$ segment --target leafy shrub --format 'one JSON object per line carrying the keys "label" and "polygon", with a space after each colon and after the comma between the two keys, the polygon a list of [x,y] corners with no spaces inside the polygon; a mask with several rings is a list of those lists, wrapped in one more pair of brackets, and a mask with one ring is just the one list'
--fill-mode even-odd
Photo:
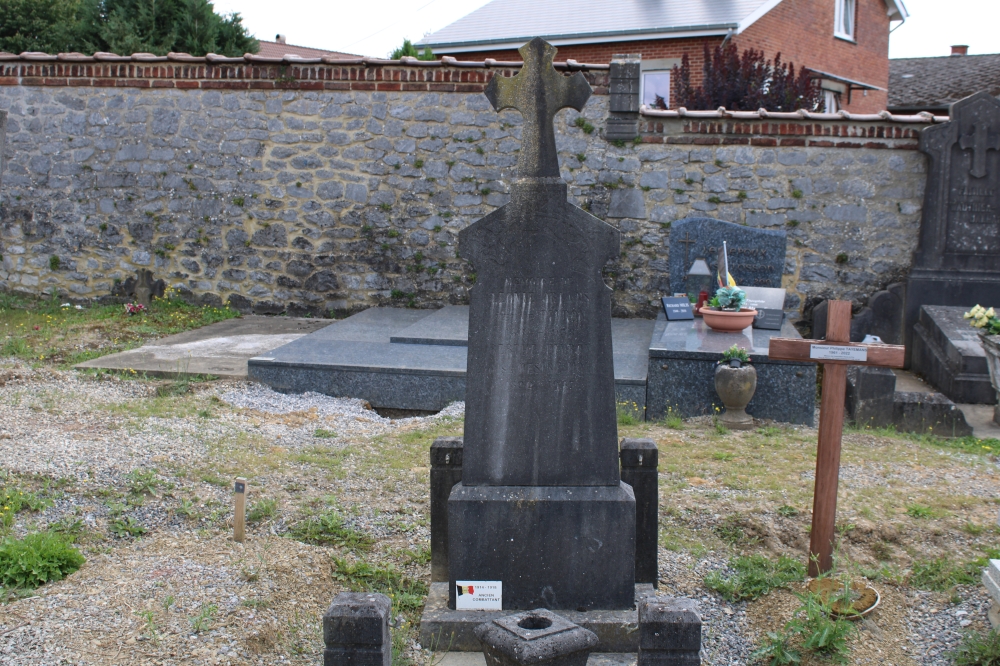
{"label": "leafy shrub", "polygon": [[987,633],[970,632],[964,635],[962,640],[958,647],[949,655],[956,666],[1000,666],[1000,629],[994,629]]}
{"label": "leafy shrub", "polygon": [[775,57],[774,62],[765,59],[763,51],[749,49],[740,54],[734,42],[729,42],[724,46],[716,46],[711,52],[708,46],[704,46],[703,85],[697,88],[692,85],[692,68],[688,55],[684,55],[680,66],[675,66],[672,71],[674,108],[685,107],[689,109],[712,110],[723,107],[729,110],[746,110],[755,111],[761,108],[773,111],[815,110],[818,106],[822,93],[806,68],[800,68],[797,73],[793,64],[782,63],[780,52]]}
{"label": "leafy shrub", "polygon": [[743,556],[732,559],[729,564],[735,573],[727,578],[716,572],[711,573],[703,580],[707,587],[718,592],[729,601],[754,600],[775,589],[784,586],[789,583],[803,580],[806,573],[806,567],[796,560],[782,556],[775,562],[760,554],[750,556]]}
{"label": "leafy shrub", "polygon": [[0,586],[27,589],[33,589],[47,582],[59,580],[79,569],[85,561],[84,557],[72,544],[72,537],[50,531],[29,534],[22,539],[17,539],[9,537],[0,542]]}

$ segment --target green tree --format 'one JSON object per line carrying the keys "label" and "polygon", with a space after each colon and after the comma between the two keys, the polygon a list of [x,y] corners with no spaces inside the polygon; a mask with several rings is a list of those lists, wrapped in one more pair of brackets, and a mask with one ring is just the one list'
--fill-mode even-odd
{"label": "green tree", "polygon": [[19,53],[26,51],[38,51],[50,53],[73,51],[76,44],[75,38],[79,0],[0,0],[0,51]]}
{"label": "green tree", "polygon": [[426,61],[436,60],[436,57],[428,46],[422,52],[418,52],[416,48],[409,39],[404,39],[402,46],[395,49],[390,55],[390,59],[394,60],[398,60],[405,56],[415,57],[419,60]]}

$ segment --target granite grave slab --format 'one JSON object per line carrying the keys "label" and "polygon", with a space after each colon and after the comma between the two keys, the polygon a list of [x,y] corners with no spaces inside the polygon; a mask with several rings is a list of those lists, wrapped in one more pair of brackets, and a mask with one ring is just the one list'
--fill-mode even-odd
{"label": "granite grave slab", "polygon": [[[438,411],[452,402],[464,400],[467,352],[468,306],[450,306],[436,311],[389,308],[372,308],[342,320],[331,322],[322,330],[250,359],[248,366],[249,378],[281,391],[295,393],[314,391],[336,396],[362,398],[378,408]],[[653,320],[613,319],[612,324],[612,344],[616,399],[643,418],[645,407],[648,348],[654,324]]]}
{"label": "granite grave slab", "polygon": [[687,274],[696,258],[704,258],[714,276],[718,269],[718,256],[724,240],[727,244],[729,271],[740,286],[780,288],[785,263],[786,245],[786,233],[782,230],[762,229],[744,226],[710,218],[686,218],[675,222],[671,225],[669,263],[672,292],[686,292]]}
{"label": "granite grave slab", "polygon": [[924,377],[936,388],[956,403],[996,404],[996,393],[990,382],[986,356],[975,329],[963,317],[968,307],[936,305],[923,305],[920,310],[920,316],[913,328],[911,358],[911,369]]}
{"label": "granite grave slab", "polygon": [[636,506],[632,488],[620,480],[611,320],[611,291],[604,282],[601,268],[620,253],[619,231],[567,201],[567,184],[560,178],[552,118],[565,106],[581,110],[592,91],[581,73],[563,77],[551,65],[557,49],[538,37],[518,49],[525,63],[515,77],[493,77],[484,92],[496,110],[515,109],[525,118],[515,180],[511,182],[510,202],[459,232],[459,254],[474,265],[478,278],[470,293],[468,367],[462,481],[453,488],[448,503],[449,608],[455,605],[457,581],[502,581],[504,610],[552,609],[623,610],[634,605]]}
{"label": "granite grave slab", "polygon": [[920,318],[920,310],[923,305],[999,306],[1000,282],[1000,101],[986,92],[981,92],[952,104],[950,111],[950,122],[921,130],[920,150],[929,156],[927,177],[919,240],[906,290],[904,341],[911,354],[915,351],[913,342],[914,328]]}
{"label": "granite grave slab", "polygon": [[659,419],[671,413],[685,418],[715,413],[723,405],[714,388],[715,366],[722,352],[734,344],[748,350],[758,376],[756,393],[746,408],[747,413],[756,418],[808,425],[814,424],[816,373],[815,364],[768,360],[768,347],[771,337],[802,338],[794,326],[786,319],[779,330],[757,329],[749,327],[738,333],[722,333],[710,330],[703,320],[669,322],[662,316],[656,321],[650,346],[647,380],[647,420]]}

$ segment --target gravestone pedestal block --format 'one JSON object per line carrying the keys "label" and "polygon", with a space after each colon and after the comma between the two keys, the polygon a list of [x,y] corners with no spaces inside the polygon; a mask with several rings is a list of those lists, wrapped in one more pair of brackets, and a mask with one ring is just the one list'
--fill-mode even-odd
{"label": "gravestone pedestal block", "polygon": [[340,592],[323,616],[324,656],[324,666],[390,666],[392,661],[389,622],[392,604],[386,595],[375,593],[354,593]]}
{"label": "gravestone pedestal block", "polygon": [[616,486],[454,486],[448,504],[449,557],[449,608],[455,608],[457,580],[502,581],[503,610],[524,610],[539,607],[585,611],[626,609],[634,606],[636,503],[631,486],[621,483]]}
{"label": "gravestone pedestal block", "polygon": [[635,579],[636,583],[648,583],[658,587],[658,449],[654,440],[625,438],[620,443],[620,453],[622,481],[632,487],[636,503],[636,512]]}
{"label": "gravestone pedestal block", "polygon": [[[969,307],[928,305],[921,308],[918,321],[913,328],[911,355],[911,369],[922,375],[937,389],[956,403],[996,404],[996,394],[990,382],[986,357],[976,331],[962,316]],[[994,294],[1000,294],[999,283]]]}
{"label": "gravestone pedestal block", "polygon": [[992,606],[989,612],[989,618],[991,623],[994,628],[1000,628],[1000,560],[990,560],[989,565],[983,573],[982,577],[982,581],[988,593],[992,600]]}
{"label": "gravestone pedestal block", "polygon": [[438,437],[431,446],[430,459],[431,464],[430,477],[431,564],[431,580],[435,582],[443,582],[448,580],[448,543],[447,503],[452,489],[462,478],[463,439],[459,437]]}
{"label": "gravestone pedestal block", "polygon": [[665,597],[656,597],[642,600],[639,605],[639,641],[638,666],[700,666],[701,637],[702,621],[695,602],[689,599]]}
{"label": "gravestone pedestal block", "polygon": [[598,638],[593,632],[578,626],[558,615],[543,608],[496,619],[482,624],[474,631],[482,643],[487,666],[586,666],[592,649],[599,643]]}

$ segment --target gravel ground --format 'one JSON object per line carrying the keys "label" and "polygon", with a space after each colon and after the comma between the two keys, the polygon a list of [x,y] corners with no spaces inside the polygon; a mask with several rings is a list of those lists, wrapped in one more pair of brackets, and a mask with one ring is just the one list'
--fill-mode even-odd
{"label": "gravel ground", "polygon": [[[316,664],[321,658],[320,614],[343,585],[331,565],[331,556],[346,556],[341,547],[308,545],[281,536],[304,515],[336,507],[347,526],[373,537],[377,553],[414,578],[429,579],[428,564],[415,555],[429,543],[426,462],[409,463],[401,442],[430,428],[459,427],[464,407],[458,403],[436,416],[393,420],[381,417],[361,401],[332,398],[318,394],[285,395],[248,382],[219,382],[195,386],[181,398],[157,398],[158,391],[170,383],[111,379],[99,380],[0,361],[0,468],[48,496],[53,504],[40,512],[18,514],[14,535],[59,521],[79,520],[85,528],[80,543],[88,562],[74,575],[0,606],[0,664]],[[965,629],[985,630],[988,600],[979,585],[957,589],[958,605],[947,596],[883,584],[884,602],[855,638],[853,663],[941,666]],[[660,549],[661,593],[696,598],[704,619],[703,663],[714,666],[746,663],[762,632],[780,627],[798,602],[790,592],[779,591],[752,603],[729,603],[701,584],[706,573],[726,570],[729,553],[713,546],[689,552]],[[767,551],[802,549],[806,519],[755,512],[761,493],[728,487],[709,475],[701,479],[665,469],[660,481],[685,486],[667,496],[665,523],[708,534],[727,514],[723,507],[746,506]],[[964,463],[962,455],[941,453],[955,462],[944,470],[915,470],[899,464],[844,466],[844,487],[876,487],[889,481],[929,487],[945,482],[966,498],[996,498],[996,472]],[[245,544],[231,540],[231,479],[243,464],[254,467],[250,504],[264,497],[278,500],[278,514],[249,526]],[[108,530],[118,517],[132,518],[148,530],[142,538],[116,537]],[[129,492],[135,470],[155,471],[156,488],[142,496]],[[882,529],[859,520],[852,539]],[[429,663],[411,644],[410,655],[417,664]],[[694,421],[683,436],[695,436],[700,426]]]}

